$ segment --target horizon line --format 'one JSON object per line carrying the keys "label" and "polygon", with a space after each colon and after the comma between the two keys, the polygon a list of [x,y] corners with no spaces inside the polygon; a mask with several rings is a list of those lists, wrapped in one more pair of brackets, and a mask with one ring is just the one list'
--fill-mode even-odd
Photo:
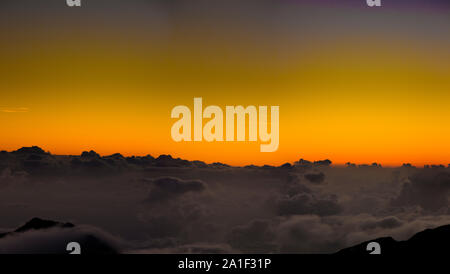
{"label": "horizon line", "polygon": [[[23,146],[18,149],[9,151],[0,149],[0,152],[5,152],[10,153],[17,152],[21,149],[31,149],[36,148],[41,150],[46,153],[56,156],[79,156],[81,157],[84,152],[88,153],[93,152],[102,157],[107,157],[119,154],[123,157],[143,157],[150,156],[155,159],[156,159],[162,156],[169,156],[174,159],[185,160],[191,162],[197,161],[202,162],[209,165],[210,164],[218,163],[227,165],[231,167],[244,167],[253,166],[262,167],[266,166],[279,167],[288,164],[295,166],[297,162],[304,161],[304,165],[316,165],[342,167],[372,167],[387,168],[410,167],[420,168],[439,167],[448,168],[450,167],[450,163],[444,164],[443,163],[437,164],[433,164],[429,163],[427,164],[415,165],[408,162],[403,162],[402,164],[396,165],[384,164],[380,162],[372,161],[374,162],[354,162],[348,161],[345,163],[339,163],[341,162],[334,163],[329,158],[316,160],[309,160],[301,158],[295,161],[287,161],[283,164],[277,165],[268,164],[258,165],[252,163],[243,165],[235,165],[220,161],[214,161],[209,163],[205,161],[197,159],[189,160],[191,159],[183,158],[170,154],[161,154],[156,157],[148,153],[146,154],[144,153],[140,155],[130,154],[125,154],[118,152],[110,154],[101,154],[92,149],[86,150],[82,150],[81,154],[53,154],[48,150],[44,150],[39,146],[34,145],[30,146]],[[322,163],[329,160],[329,164],[325,165]]]}

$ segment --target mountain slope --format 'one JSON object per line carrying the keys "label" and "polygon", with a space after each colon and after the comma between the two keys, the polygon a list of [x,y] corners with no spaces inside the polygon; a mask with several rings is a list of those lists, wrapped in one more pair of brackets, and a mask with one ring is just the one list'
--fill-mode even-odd
{"label": "mountain slope", "polygon": [[66,254],[70,253],[66,249],[68,243],[73,242],[79,243],[81,247],[81,254],[114,254],[119,252],[95,230],[91,231],[82,227],[78,227],[71,223],[63,223],[37,218],[33,218],[25,224],[13,231],[4,233],[0,233],[0,253],[18,253],[33,254],[37,253],[56,254]]}
{"label": "mountain slope", "polygon": [[381,254],[389,255],[412,254],[441,255],[449,252],[450,242],[450,225],[445,225],[432,229],[427,229],[416,234],[406,241],[397,241],[390,237],[380,238],[364,242],[357,245],[340,250],[335,254],[342,255],[361,255],[371,253],[366,249],[369,242],[377,242],[381,248]]}

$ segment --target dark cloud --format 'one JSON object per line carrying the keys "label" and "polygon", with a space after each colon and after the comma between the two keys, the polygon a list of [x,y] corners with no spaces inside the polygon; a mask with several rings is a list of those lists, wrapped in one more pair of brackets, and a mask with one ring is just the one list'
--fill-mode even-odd
{"label": "dark cloud", "polygon": [[228,243],[233,247],[243,252],[248,253],[270,253],[276,251],[275,237],[276,237],[274,229],[271,221],[267,220],[254,220],[249,223],[244,225],[238,226],[233,228],[228,236]]}
{"label": "dark cloud", "polygon": [[361,225],[361,228],[365,230],[370,229],[374,229],[378,228],[389,229],[395,228],[400,226],[404,223],[396,217],[394,216],[390,216],[384,218],[380,220],[371,220],[366,222]]}
{"label": "dark cloud", "polygon": [[147,199],[147,202],[155,202],[164,201],[171,198],[182,195],[189,192],[200,192],[205,191],[206,187],[205,183],[199,180],[183,180],[178,178],[172,177],[162,177],[146,181],[151,183],[153,187]]}
{"label": "dark cloud", "polygon": [[449,202],[448,197],[450,189],[450,173],[444,170],[437,168],[432,169],[425,169],[410,177],[409,182],[403,184],[402,190],[397,198],[392,201],[392,204],[396,206],[405,206],[418,205],[427,210],[434,211],[438,210],[444,207],[448,207]]}
{"label": "dark cloud", "polygon": [[278,215],[292,215],[315,214],[322,216],[333,215],[341,213],[341,208],[337,201],[336,197],[331,196],[327,199],[320,199],[311,194],[306,193],[302,193],[289,197],[283,197],[279,199],[278,204]]}
{"label": "dark cloud", "polygon": [[0,174],[0,187],[11,184],[15,185],[18,184],[26,182],[28,180],[29,174],[25,171],[13,171],[11,168],[7,167],[2,170]]}
{"label": "dark cloud", "polygon": [[341,246],[340,241],[341,240],[333,227],[325,222],[319,217],[315,215],[303,215],[299,216],[292,216],[282,221],[277,228],[277,242],[279,246],[279,251],[282,253],[326,253],[332,250],[334,250]]}
{"label": "dark cloud", "polygon": [[95,158],[93,159],[101,158],[99,154],[92,150],[90,152],[86,151],[82,152],[81,157],[82,158]]}
{"label": "dark cloud", "polygon": [[325,174],[322,172],[318,172],[320,173],[313,173],[305,174],[304,177],[309,181],[313,183],[322,183],[325,179]]}
{"label": "dark cloud", "polygon": [[36,146],[31,146],[33,147],[23,147],[15,151],[11,152],[11,153],[15,154],[36,155],[47,155],[50,153],[47,153],[42,149],[41,148]]}
{"label": "dark cloud", "polygon": [[332,161],[327,159],[324,160],[314,161],[314,165],[319,166],[330,166],[332,163]]}
{"label": "dark cloud", "polygon": [[66,249],[68,243],[73,242],[80,244],[82,254],[111,254],[118,253],[121,248],[125,248],[126,244],[120,239],[98,228],[90,226],[78,226],[68,223],[60,223],[53,221],[35,218],[12,232],[0,234],[0,254],[65,254],[69,253]]}
{"label": "dark cloud", "polygon": [[157,248],[138,249],[130,250],[126,251],[126,253],[135,254],[222,254],[237,253],[239,252],[233,249],[228,245],[216,243],[217,244],[205,243],[195,243],[191,244],[185,245],[180,245],[175,247]]}
{"label": "dark cloud", "polygon": [[160,189],[164,190],[164,191],[176,194],[182,194],[191,191],[195,192],[199,191],[203,191],[206,187],[204,183],[202,181],[196,180],[184,180],[173,177],[164,177],[156,179],[151,182]]}

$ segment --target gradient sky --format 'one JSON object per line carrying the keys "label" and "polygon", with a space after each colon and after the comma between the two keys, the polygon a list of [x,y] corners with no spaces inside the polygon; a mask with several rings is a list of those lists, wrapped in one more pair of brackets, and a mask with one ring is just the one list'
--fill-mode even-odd
{"label": "gradient sky", "polygon": [[[384,1],[382,8],[368,8],[363,0],[333,1],[119,1],[85,0],[83,8],[68,8],[62,0],[45,1],[7,0],[0,3],[0,149],[14,150],[24,146],[37,145],[55,154],[76,154],[92,149],[101,154],[121,153],[125,155],[167,154],[191,160],[218,161],[236,165],[251,164],[281,164],[303,158],[313,160],[328,158],[339,164],[347,162],[398,165],[407,162],[415,164],[446,164],[450,162],[450,15],[450,4],[445,1]],[[193,97],[203,97],[203,105],[280,105],[280,147],[275,153],[259,153],[259,142],[190,142],[174,143],[169,132],[174,120],[170,118],[170,110],[177,105],[193,106]]]}

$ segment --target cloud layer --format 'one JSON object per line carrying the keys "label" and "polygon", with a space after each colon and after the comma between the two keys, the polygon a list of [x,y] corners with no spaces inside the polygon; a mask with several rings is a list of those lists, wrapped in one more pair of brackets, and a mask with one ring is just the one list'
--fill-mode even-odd
{"label": "cloud layer", "polygon": [[391,236],[398,240],[404,240],[421,230],[450,223],[449,207],[450,169],[440,166],[424,168],[417,168],[407,165],[397,168],[384,168],[377,165],[334,167],[327,161],[300,161],[278,167],[268,166],[232,167],[218,163],[208,164],[197,161],[191,162],[165,155],[157,157],[125,157],[119,154],[101,156],[92,151],[76,156],[56,156],[35,147],[11,152],[0,152],[0,227],[7,229],[16,227],[35,216],[85,225],[68,230],[55,228],[44,231],[31,231],[16,237],[0,238],[0,252],[49,252],[74,239],[81,241],[90,234],[103,240],[121,252],[135,253],[329,253],[373,238]]}

